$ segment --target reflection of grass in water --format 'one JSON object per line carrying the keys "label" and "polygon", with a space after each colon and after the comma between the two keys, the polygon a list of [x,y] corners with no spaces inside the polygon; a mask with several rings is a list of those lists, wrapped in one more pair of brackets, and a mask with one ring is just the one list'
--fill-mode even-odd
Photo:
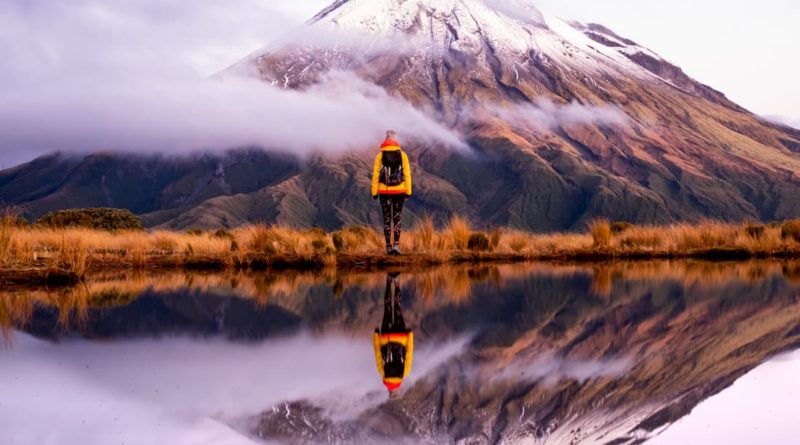
{"label": "reflection of grass in water", "polygon": [[88,302],[88,306],[95,308],[109,308],[126,306],[135,300],[139,297],[139,293],[135,292],[126,292],[113,288],[111,289],[106,289],[96,293],[92,294]]}
{"label": "reflection of grass in water", "polygon": [[0,335],[2,338],[2,343],[7,345],[11,343],[12,337],[12,330],[16,328],[22,328],[29,323],[33,313],[33,300],[21,294],[6,294],[4,295],[0,293]]}
{"label": "reflection of grass in water", "polygon": [[[58,323],[62,328],[84,324],[90,309],[119,307],[128,305],[146,291],[166,293],[187,289],[200,292],[221,290],[225,293],[252,300],[260,307],[276,304],[292,312],[301,313],[304,302],[300,297],[316,286],[328,287],[332,297],[340,297],[350,289],[358,288],[381,296],[385,285],[385,273],[340,273],[331,268],[315,273],[292,271],[261,273],[234,271],[224,273],[127,271],[89,275],[82,285],[70,288],[32,290],[13,293],[0,293],[0,322],[6,338],[14,326],[23,326],[30,318],[34,305],[52,307],[58,311]],[[685,298],[706,294],[705,290],[723,289],[733,283],[756,283],[782,276],[789,282],[800,283],[800,261],[777,262],[764,260],[739,263],[719,263],[704,261],[667,261],[617,262],[583,265],[524,264],[444,266],[403,273],[400,277],[403,287],[428,310],[449,305],[466,306],[476,286],[486,283],[499,290],[512,282],[532,277],[567,278],[583,275],[590,281],[589,293],[615,302],[652,283],[669,281],[695,290]],[[563,334],[575,315],[568,311],[553,320],[552,328]],[[654,296],[653,303],[658,307],[663,304]],[[732,303],[735,299],[733,294],[724,298]],[[562,298],[552,294],[553,303]],[[753,296],[736,293],[749,299]]]}

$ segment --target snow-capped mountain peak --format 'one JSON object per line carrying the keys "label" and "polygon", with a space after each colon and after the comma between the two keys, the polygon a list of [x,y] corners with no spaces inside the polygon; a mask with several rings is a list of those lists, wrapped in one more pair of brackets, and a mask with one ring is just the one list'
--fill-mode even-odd
{"label": "snow-capped mountain peak", "polygon": [[615,70],[641,76],[652,74],[630,59],[629,55],[643,52],[660,60],[654,53],[600,28],[592,28],[542,13],[530,0],[349,0],[335,3],[316,16],[310,23],[315,32],[334,36],[326,42],[342,42],[341,35],[360,35],[372,39],[393,39],[410,43],[416,48],[426,48],[439,51],[480,52],[487,44],[493,51],[511,58],[528,55],[532,52],[569,68],[593,72]]}

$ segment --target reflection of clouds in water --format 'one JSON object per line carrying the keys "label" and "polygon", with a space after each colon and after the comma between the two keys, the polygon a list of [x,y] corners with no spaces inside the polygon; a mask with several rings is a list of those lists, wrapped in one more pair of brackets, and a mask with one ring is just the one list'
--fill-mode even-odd
{"label": "reflection of clouds in water", "polygon": [[[251,440],[227,426],[285,400],[309,399],[324,407],[331,400],[364,411],[364,403],[385,401],[383,388],[375,370],[369,335],[355,340],[333,334],[317,339],[307,335],[255,345],[231,344],[221,340],[199,341],[187,339],[170,339],[159,341],[128,341],[108,343],[69,342],[54,344],[40,341],[18,332],[13,348],[0,351],[0,443],[34,444],[59,443],[106,444],[110,443],[143,444],[155,443],[184,444],[250,444]],[[460,351],[465,342],[420,349],[415,362],[414,375],[421,375]],[[369,395],[380,392],[383,400]]]}
{"label": "reflection of clouds in water", "polygon": [[552,355],[544,355],[533,360],[519,359],[507,367],[498,375],[498,379],[510,379],[532,381],[542,381],[547,385],[554,385],[564,380],[576,380],[582,383],[592,378],[611,377],[621,376],[630,370],[634,364],[633,360],[629,358],[595,359],[577,359]]}
{"label": "reflection of clouds in water", "polygon": [[774,358],[736,381],[730,388],[698,405],[688,416],[669,426],[665,432],[648,443],[659,445],[702,443],[715,443],[731,445],[768,444],[784,444],[797,443],[797,398],[800,393],[800,382],[797,377],[800,373],[800,350]]}

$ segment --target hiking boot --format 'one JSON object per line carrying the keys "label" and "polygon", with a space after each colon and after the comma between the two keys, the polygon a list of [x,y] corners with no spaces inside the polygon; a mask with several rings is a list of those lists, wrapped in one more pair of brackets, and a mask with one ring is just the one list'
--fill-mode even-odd
{"label": "hiking boot", "polygon": [[400,256],[401,254],[401,253],[398,246],[394,246],[391,250],[390,255],[396,256]]}
{"label": "hiking boot", "polygon": [[387,255],[393,255],[393,252],[394,250],[392,246],[386,246],[386,251]]}

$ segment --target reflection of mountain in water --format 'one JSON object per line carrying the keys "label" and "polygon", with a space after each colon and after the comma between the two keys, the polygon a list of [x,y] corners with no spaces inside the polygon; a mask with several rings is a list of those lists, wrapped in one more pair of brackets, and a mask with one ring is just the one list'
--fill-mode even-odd
{"label": "reflection of mountain in water", "polygon": [[[477,443],[511,441],[534,437],[548,443],[633,443],[651,436],[774,354],[800,346],[800,284],[797,264],[764,262],[726,264],[652,262],[584,267],[536,265],[439,269],[403,276],[404,312],[421,344],[432,345],[469,333],[475,337],[464,352],[437,369],[404,384],[402,399],[386,401],[367,411],[343,417],[315,400],[288,401],[259,416],[258,435],[291,442],[384,441],[410,442],[463,440]],[[30,290],[0,297],[0,321],[44,337],[71,335],[107,338],[169,334],[218,335],[253,340],[306,328],[318,334],[341,330],[359,337],[368,336],[381,316],[385,276],[369,274],[339,276],[332,272],[320,275],[193,275],[97,277],[80,290]]]}

